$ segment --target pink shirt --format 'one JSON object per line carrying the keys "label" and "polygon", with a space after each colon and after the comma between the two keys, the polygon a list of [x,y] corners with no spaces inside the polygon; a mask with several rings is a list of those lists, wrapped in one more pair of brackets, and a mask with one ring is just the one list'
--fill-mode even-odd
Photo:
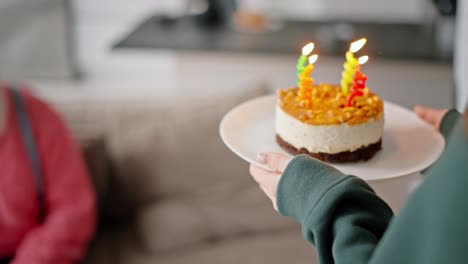
{"label": "pink shirt", "polygon": [[12,263],[16,264],[47,263],[63,264],[68,263],[74,263],[81,259],[95,228],[95,194],[78,147],[71,137],[69,132],[57,114],[48,106],[27,92],[21,91],[30,120],[41,162],[45,192],[46,217],[42,222],[38,220],[39,204],[34,177],[23,142],[11,94],[4,85],[0,85],[0,92],[6,93],[8,117],[6,129],[0,133],[0,258],[14,255]]}

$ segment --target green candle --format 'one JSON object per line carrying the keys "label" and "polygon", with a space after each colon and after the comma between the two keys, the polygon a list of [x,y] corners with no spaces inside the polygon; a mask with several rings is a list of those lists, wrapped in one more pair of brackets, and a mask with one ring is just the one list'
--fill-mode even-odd
{"label": "green candle", "polygon": [[312,52],[315,46],[313,42],[311,42],[307,44],[302,48],[302,53],[297,62],[296,68],[297,70],[297,76],[299,76],[304,70],[308,61],[308,60],[307,56]]}

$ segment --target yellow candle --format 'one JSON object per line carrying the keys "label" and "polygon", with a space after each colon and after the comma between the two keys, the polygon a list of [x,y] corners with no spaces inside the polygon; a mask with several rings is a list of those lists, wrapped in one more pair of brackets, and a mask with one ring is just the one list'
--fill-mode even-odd
{"label": "yellow candle", "polygon": [[299,74],[298,93],[298,98],[301,106],[306,108],[310,108],[312,104],[312,90],[314,82],[314,79],[310,76],[312,73],[314,69],[314,65],[313,64],[317,61],[318,57],[316,54],[311,56],[308,58],[309,63],[305,69]]}
{"label": "yellow candle", "polygon": [[366,44],[367,40],[367,39],[363,38],[359,40],[352,43],[351,42],[350,48],[346,54],[346,61],[343,66],[344,69],[342,73],[342,78],[340,83],[341,87],[341,90],[344,95],[349,94],[350,85],[351,85],[353,78],[355,68],[359,63],[354,54],[358,51]]}

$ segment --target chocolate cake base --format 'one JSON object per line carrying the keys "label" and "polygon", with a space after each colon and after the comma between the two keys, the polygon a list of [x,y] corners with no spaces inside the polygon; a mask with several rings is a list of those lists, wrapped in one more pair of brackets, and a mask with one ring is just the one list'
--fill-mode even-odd
{"label": "chocolate cake base", "polygon": [[305,149],[304,148],[298,149],[282,139],[279,135],[276,135],[276,139],[279,145],[285,150],[289,153],[293,155],[306,154],[312,157],[326,162],[333,163],[344,163],[351,162],[366,161],[373,157],[378,151],[382,149],[382,138],[377,142],[364,147],[362,147],[354,151],[346,151],[332,154],[326,153],[312,153]]}

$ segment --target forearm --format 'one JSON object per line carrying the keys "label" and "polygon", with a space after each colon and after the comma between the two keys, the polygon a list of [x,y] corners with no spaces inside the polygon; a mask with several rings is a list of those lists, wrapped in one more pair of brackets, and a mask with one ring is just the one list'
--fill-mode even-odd
{"label": "forearm", "polygon": [[278,188],[277,199],[279,212],[284,215],[293,217],[301,223],[304,237],[316,247],[320,263],[366,263],[383,235],[393,215],[387,204],[375,194],[371,188],[362,180],[356,177],[345,175],[324,163],[305,156],[299,156],[292,160],[284,172]]}
{"label": "forearm", "polygon": [[[444,138],[446,143],[447,143],[449,139],[456,124],[462,116],[457,110],[453,109],[451,109],[446,112],[444,116],[443,116],[438,129]],[[421,172],[423,176],[427,175],[430,171],[432,167],[433,167],[439,162],[436,162]]]}
{"label": "forearm", "polygon": [[93,234],[95,225],[94,214],[94,208],[90,201],[78,200],[76,206],[70,205],[62,210],[57,210],[48,214],[43,224],[30,231],[25,237],[17,250],[14,258],[12,264],[21,264],[34,263],[38,264],[47,263],[66,264],[77,263],[83,256],[86,249],[87,245]]}

